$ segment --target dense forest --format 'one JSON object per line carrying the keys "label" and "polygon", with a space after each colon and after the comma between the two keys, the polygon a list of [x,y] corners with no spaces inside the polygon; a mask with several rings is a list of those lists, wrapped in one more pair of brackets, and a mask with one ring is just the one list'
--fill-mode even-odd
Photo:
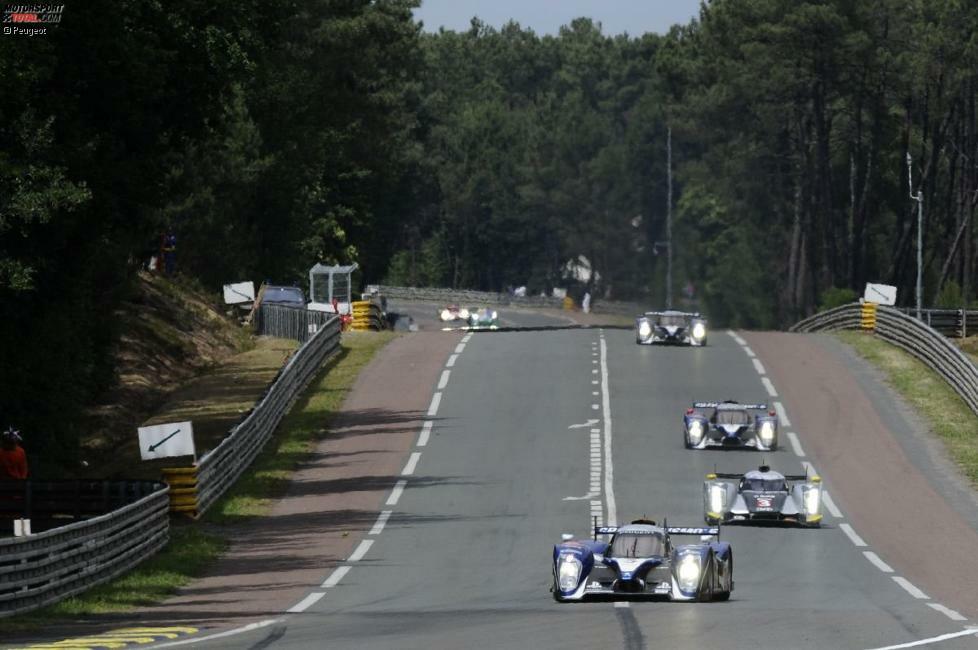
{"label": "dense forest", "polygon": [[[711,0],[696,19],[665,34],[608,35],[592,20],[578,19],[550,37],[511,24],[497,30],[475,21],[467,32],[426,33],[412,16],[413,0],[209,0],[93,0],[66,6],[61,23],[40,36],[0,36],[0,336],[0,418],[46,436],[51,454],[69,457],[78,433],[75,415],[114,380],[106,352],[117,337],[112,311],[166,231],[177,235],[178,271],[213,289],[238,279],[299,281],[314,262],[359,262],[364,281],[499,290],[522,285],[534,293],[558,286],[660,307],[666,296],[667,135],[672,141],[674,295],[692,297],[716,324],[775,328],[860,291],[866,280],[897,284],[903,305],[913,301],[917,205],[909,196],[907,155],[911,154],[914,189],[924,197],[924,305],[960,306],[975,294],[975,239],[972,217],[978,202],[977,5],[967,0]],[[567,275],[583,258],[594,270],[586,287]]]}

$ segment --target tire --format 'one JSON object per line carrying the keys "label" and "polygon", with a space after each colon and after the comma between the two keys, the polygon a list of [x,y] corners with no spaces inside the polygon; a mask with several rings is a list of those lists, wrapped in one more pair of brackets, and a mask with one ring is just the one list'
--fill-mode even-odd
{"label": "tire", "polygon": [[715,596],[716,558],[711,552],[707,562],[707,572],[702,581],[700,587],[698,602],[710,602],[714,600]]}
{"label": "tire", "polygon": [[555,578],[553,583],[551,589],[552,596],[555,602],[560,603],[565,603],[568,601],[562,597],[559,590],[557,582]]}
{"label": "tire", "polygon": [[726,563],[726,571],[723,579],[722,590],[716,595],[715,600],[721,602],[729,600],[733,586],[733,557],[731,552],[730,556]]}

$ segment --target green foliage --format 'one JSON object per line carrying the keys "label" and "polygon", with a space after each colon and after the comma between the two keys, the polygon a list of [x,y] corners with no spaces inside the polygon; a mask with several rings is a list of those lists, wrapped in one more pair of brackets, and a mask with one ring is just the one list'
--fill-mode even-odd
{"label": "green foliage", "polygon": [[823,311],[844,305],[853,303],[857,301],[857,293],[853,290],[848,288],[832,287],[825,290],[820,294],[818,307],[818,311]]}
{"label": "green foliage", "polygon": [[945,283],[937,297],[934,303],[936,307],[950,309],[962,309],[965,305],[963,293],[961,287],[953,280]]}

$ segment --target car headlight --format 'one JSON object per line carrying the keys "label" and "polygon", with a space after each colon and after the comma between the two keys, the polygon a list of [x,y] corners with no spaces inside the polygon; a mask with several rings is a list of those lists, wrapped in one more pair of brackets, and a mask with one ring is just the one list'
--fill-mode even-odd
{"label": "car headlight", "polygon": [[442,309],[440,316],[442,321],[448,321],[452,319],[451,314],[449,310],[445,309],[443,311]]}
{"label": "car headlight", "polygon": [[562,558],[558,570],[558,585],[561,591],[571,591],[577,588],[582,566],[580,561],[576,558],[571,556]]}
{"label": "car headlight", "polygon": [[491,316],[493,320],[496,320],[498,317],[497,310],[496,312],[495,310],[491,312]]}
{"label": "car headlight", "polygon": [[698,587],[701,569],[699,556],[691,554],[682,557],[677,570],[677,576],[680,588],[684,591],[694,591]]}
{"label": "car headlight", "polygon": [[642,338],[647,338],[651,333],[651,328],[650,324],[646,321],[641,321],[638,328],[639,334]]}
{"label": "car headlight", "polygon": [[818,514],[820,506],[820,490],[817,486],[812,486],[803,493],[803,504],[806,514],[811,515]]}
{"label": "car headlight", "polygon": [[466,320],[469,318],[470,314],[469,310],[464,308],[460,310],[459,315],[461,318]]}
{"label": "car headlight", "polygon": [[695,445],[700,443],[704,433],[704,430],[702,422],[698,420],[692,420],[688,426],[688,433],[691,444]]}
{"label": "car headlight", "polygon": [[773,422],[769,421],[765,421],[761,423],[759,431],[759,436],[765,445],[769,445],[773,442],[775,435],[775,428]]}
{"label": "car headlight", "polygon": [[723,485],[715,484],[710,486],[709,496],[710,508],[710,512],[720,514],[724,512],[724,503],[726,495],[726,491]]}
{"label": "car headlight", "polygon": [[703,339],[706,335],[705,326],[701,323],[698,322],[693,325],[692,332],[692,337],[698,340]]}

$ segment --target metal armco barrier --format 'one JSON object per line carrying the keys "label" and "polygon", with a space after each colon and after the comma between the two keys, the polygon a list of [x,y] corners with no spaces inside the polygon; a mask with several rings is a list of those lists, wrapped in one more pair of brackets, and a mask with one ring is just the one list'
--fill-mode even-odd
{"label": "metal armco barrier", "polygon": [[[55,603],[106,581],[130,569],[162,548],[169,539],[168,487],[161,482],[105,481],[97,489],[108,494],[129,495],[131,502],[113,511],[26,537],[0,538],[0,617],[9,616]],[[21,482],[22,500],[26,500],[29,492],[38,492],[25,484],[29,482]],[[4,495],[13,497],[10,486],[4,486]],[[32,507],[42,507],[36,501]]]}
{"label": "metal armco barrier", "polygon": [[[422,302],[435,302],[443,305],[452,304],[470,308],[485,305],[498,305],[520,307],[564,309],[564,299],[548,296],[531,296],[519,297],[504,293],[435,288],[393,287],[384,285],[378,287],[379,292],[389,298]],[[637,316],[649,308],[633,303],[594,299],[591,308],[592,313]]]}
{"label": "metal armco barrier", "polygon": [[292,339],[304,343],[324,326],[335,315],[328,312],[310,310],[300,307],[290,307],[277,304],[261,303],[255,321],[255,330],[256,334]]}
{"label": "metal armco barrier", "polygon": [[[975,330],[978,323],[978,310],[928,309],[921,311],[921,320],[934,329],[946,336],[958,338],[967,336],[969,330]],[[916,311],[911,308],[898,308],[901,312],[914,317]]]}
{"label": "metal armco barrier", "polygon": [[385,319],[380,305],[375,302],[366,300],[364,301],[357,301],[352,303],[352,312],[353,320],[351,329],[354,331],[378,331],[385,328]]}
{"label": "metal armco barrier", "polygon": [[[938,331],[892,307],[878,306],[876,310],[875,335],[907,351],[941,376],[962,399],[974,413],[978,416],[978,369],[968,357]],[[863,322],[862,305],[852,304],[835,308],[809,317],[792,326],[789,330],[799,332],[811,332],[844,329],[859,329]]]}
{"label": "metal armco barrier", "polygon": [[290,359],[265,394],[247,417],[232,429],[219,445],[202,456],[196,467],[164,469],[165,476],[177,480],[171,485],[174,495],[170,506],[173,510],[199,517],[236,481],[261,450],[291,406],[321,369],[325,361],[338,350],[340,341],[340,318],[327,313],[328,319]]}

